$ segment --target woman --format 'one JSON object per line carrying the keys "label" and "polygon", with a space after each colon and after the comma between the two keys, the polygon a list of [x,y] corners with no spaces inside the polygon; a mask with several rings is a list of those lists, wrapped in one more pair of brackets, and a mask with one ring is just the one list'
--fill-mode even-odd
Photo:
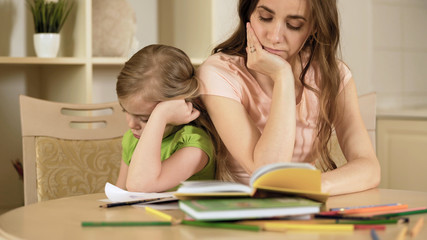
{"label": "woman", "polygon": [[[238,9],[240,20],[238,28],[230,38],[215,48],[212,55],[199,67],[197,75],[202,82],[202,99],[215,126],[230,155],[227,166],[219,166],[220,178],[247,183],[250,175],[259,167],[274,162],[307,162],[322,166],[322,190],[332,195],[365,190],[377,186],[380,179],[380,167],[359,112],[356,88],[348,67],[337,59],[337,50],[339,43],[339,30],[336,0],[240,0]],[[333,131],[336,131],[339,142],[348,163],[337,169],[329,153],[327,145]]]}

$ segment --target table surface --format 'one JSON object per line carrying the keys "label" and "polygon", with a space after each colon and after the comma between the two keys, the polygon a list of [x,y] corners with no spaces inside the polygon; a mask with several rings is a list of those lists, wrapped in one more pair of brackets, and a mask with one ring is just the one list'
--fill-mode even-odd
{"label": "table surface", "polygon": [[[276,232],[255,232],[238,230],[205,228],[182,225],[171,226],[117,227],[81,227],[81,221],[160,221],[158,217],[146,212],[144,208],[132,206],[127,206],[111,208],[99,208],[100,200],[106,198],[103,193],[99,193],[46,201],[18,208],[5,213],[0,216],[0,238],[13,239],[139,239],[223,239],[243,239],[247,240],[254,239],[319,239],[371,239],[369,230],[356,230],[352,232],[304,232],[298,231]],[[362,192],[330,197],[326,204],[326,208],[393,203],[401,203],[408,204],[410,208],[427,206],[427,193],[410,191],[385,189],[373,189]],[[379,239],[395,239],[405,224],[389,224],[384,231],[377,231]],[[418,218],[422,217],[426,218],[427,214],[410,215],[409,230],[413,226]],[[427,228],[425,224],[416,239],[427,239]],[[164,210],[170,214],[175,216],[184,215],[178,210]],[[411,239],[408,235],[405,239]]]}

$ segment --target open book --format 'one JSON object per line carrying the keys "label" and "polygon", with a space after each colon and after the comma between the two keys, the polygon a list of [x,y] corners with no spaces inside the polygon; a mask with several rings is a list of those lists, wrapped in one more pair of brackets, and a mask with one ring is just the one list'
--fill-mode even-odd
{"label": "open book", "polygon": [[255,171],[251,177],[249,186],[243,184],[213,180],[203,181],[184,181],[181,186],[174,195],[180,199],[202,198],[221,197],[249,197],[254,196],[257,192],[272,193],[282,195],[300,196],[322,202],[327,200],[329,194],[321,192],[321,175],[320,171],[310,164],[306,163],[274,163],[262,167]]}

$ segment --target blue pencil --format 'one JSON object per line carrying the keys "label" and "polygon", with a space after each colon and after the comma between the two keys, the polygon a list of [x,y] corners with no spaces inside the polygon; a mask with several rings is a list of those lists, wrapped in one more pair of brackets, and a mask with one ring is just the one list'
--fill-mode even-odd
{"label": "blue pencil", "polygon": [[370,205],[360,206],[346,207],[334,208],[330,208],[330,211],[339,211],[351,209],[366,208],[378,207],[387,206],[393,206],[400,205],[400,203],[391,203],[389,204]]}
{"label": "blue pencil", "polygon": [[372,240],[379,240],[379,238],[375,230],[376,229],[371,229],[370,233],[371,235]]}

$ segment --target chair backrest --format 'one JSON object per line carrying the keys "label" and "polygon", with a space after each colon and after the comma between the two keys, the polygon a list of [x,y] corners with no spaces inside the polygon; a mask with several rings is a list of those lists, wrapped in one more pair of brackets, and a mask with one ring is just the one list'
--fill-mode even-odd
{"label": "chair backrest", "polygon": [[117,178],[121,156],[121,138],[128,128],[125,117],[118,102],[95,104],[72,104],[47,101],[20,95],[21,126],[23,145],[24,189],[25,204],[57,198],[98,192],[102,192],[106,181],[113,181]]}
{"label": "chair backrest", "polygon": [[[376,150],[376,138],[375,134],[376,130],[376,93],[372,92],[374,93],[369,93],[359,96],[359,106],[360,112],[369,136],[370,136],[371,142],[373,146],[374,150]],[[347,162],[342,152],[337,139],[336,135],[332,135],[330,141],[330,146],[331,150],[330,153],[334,160],[334,161],[338,167],[341,166]]]}

